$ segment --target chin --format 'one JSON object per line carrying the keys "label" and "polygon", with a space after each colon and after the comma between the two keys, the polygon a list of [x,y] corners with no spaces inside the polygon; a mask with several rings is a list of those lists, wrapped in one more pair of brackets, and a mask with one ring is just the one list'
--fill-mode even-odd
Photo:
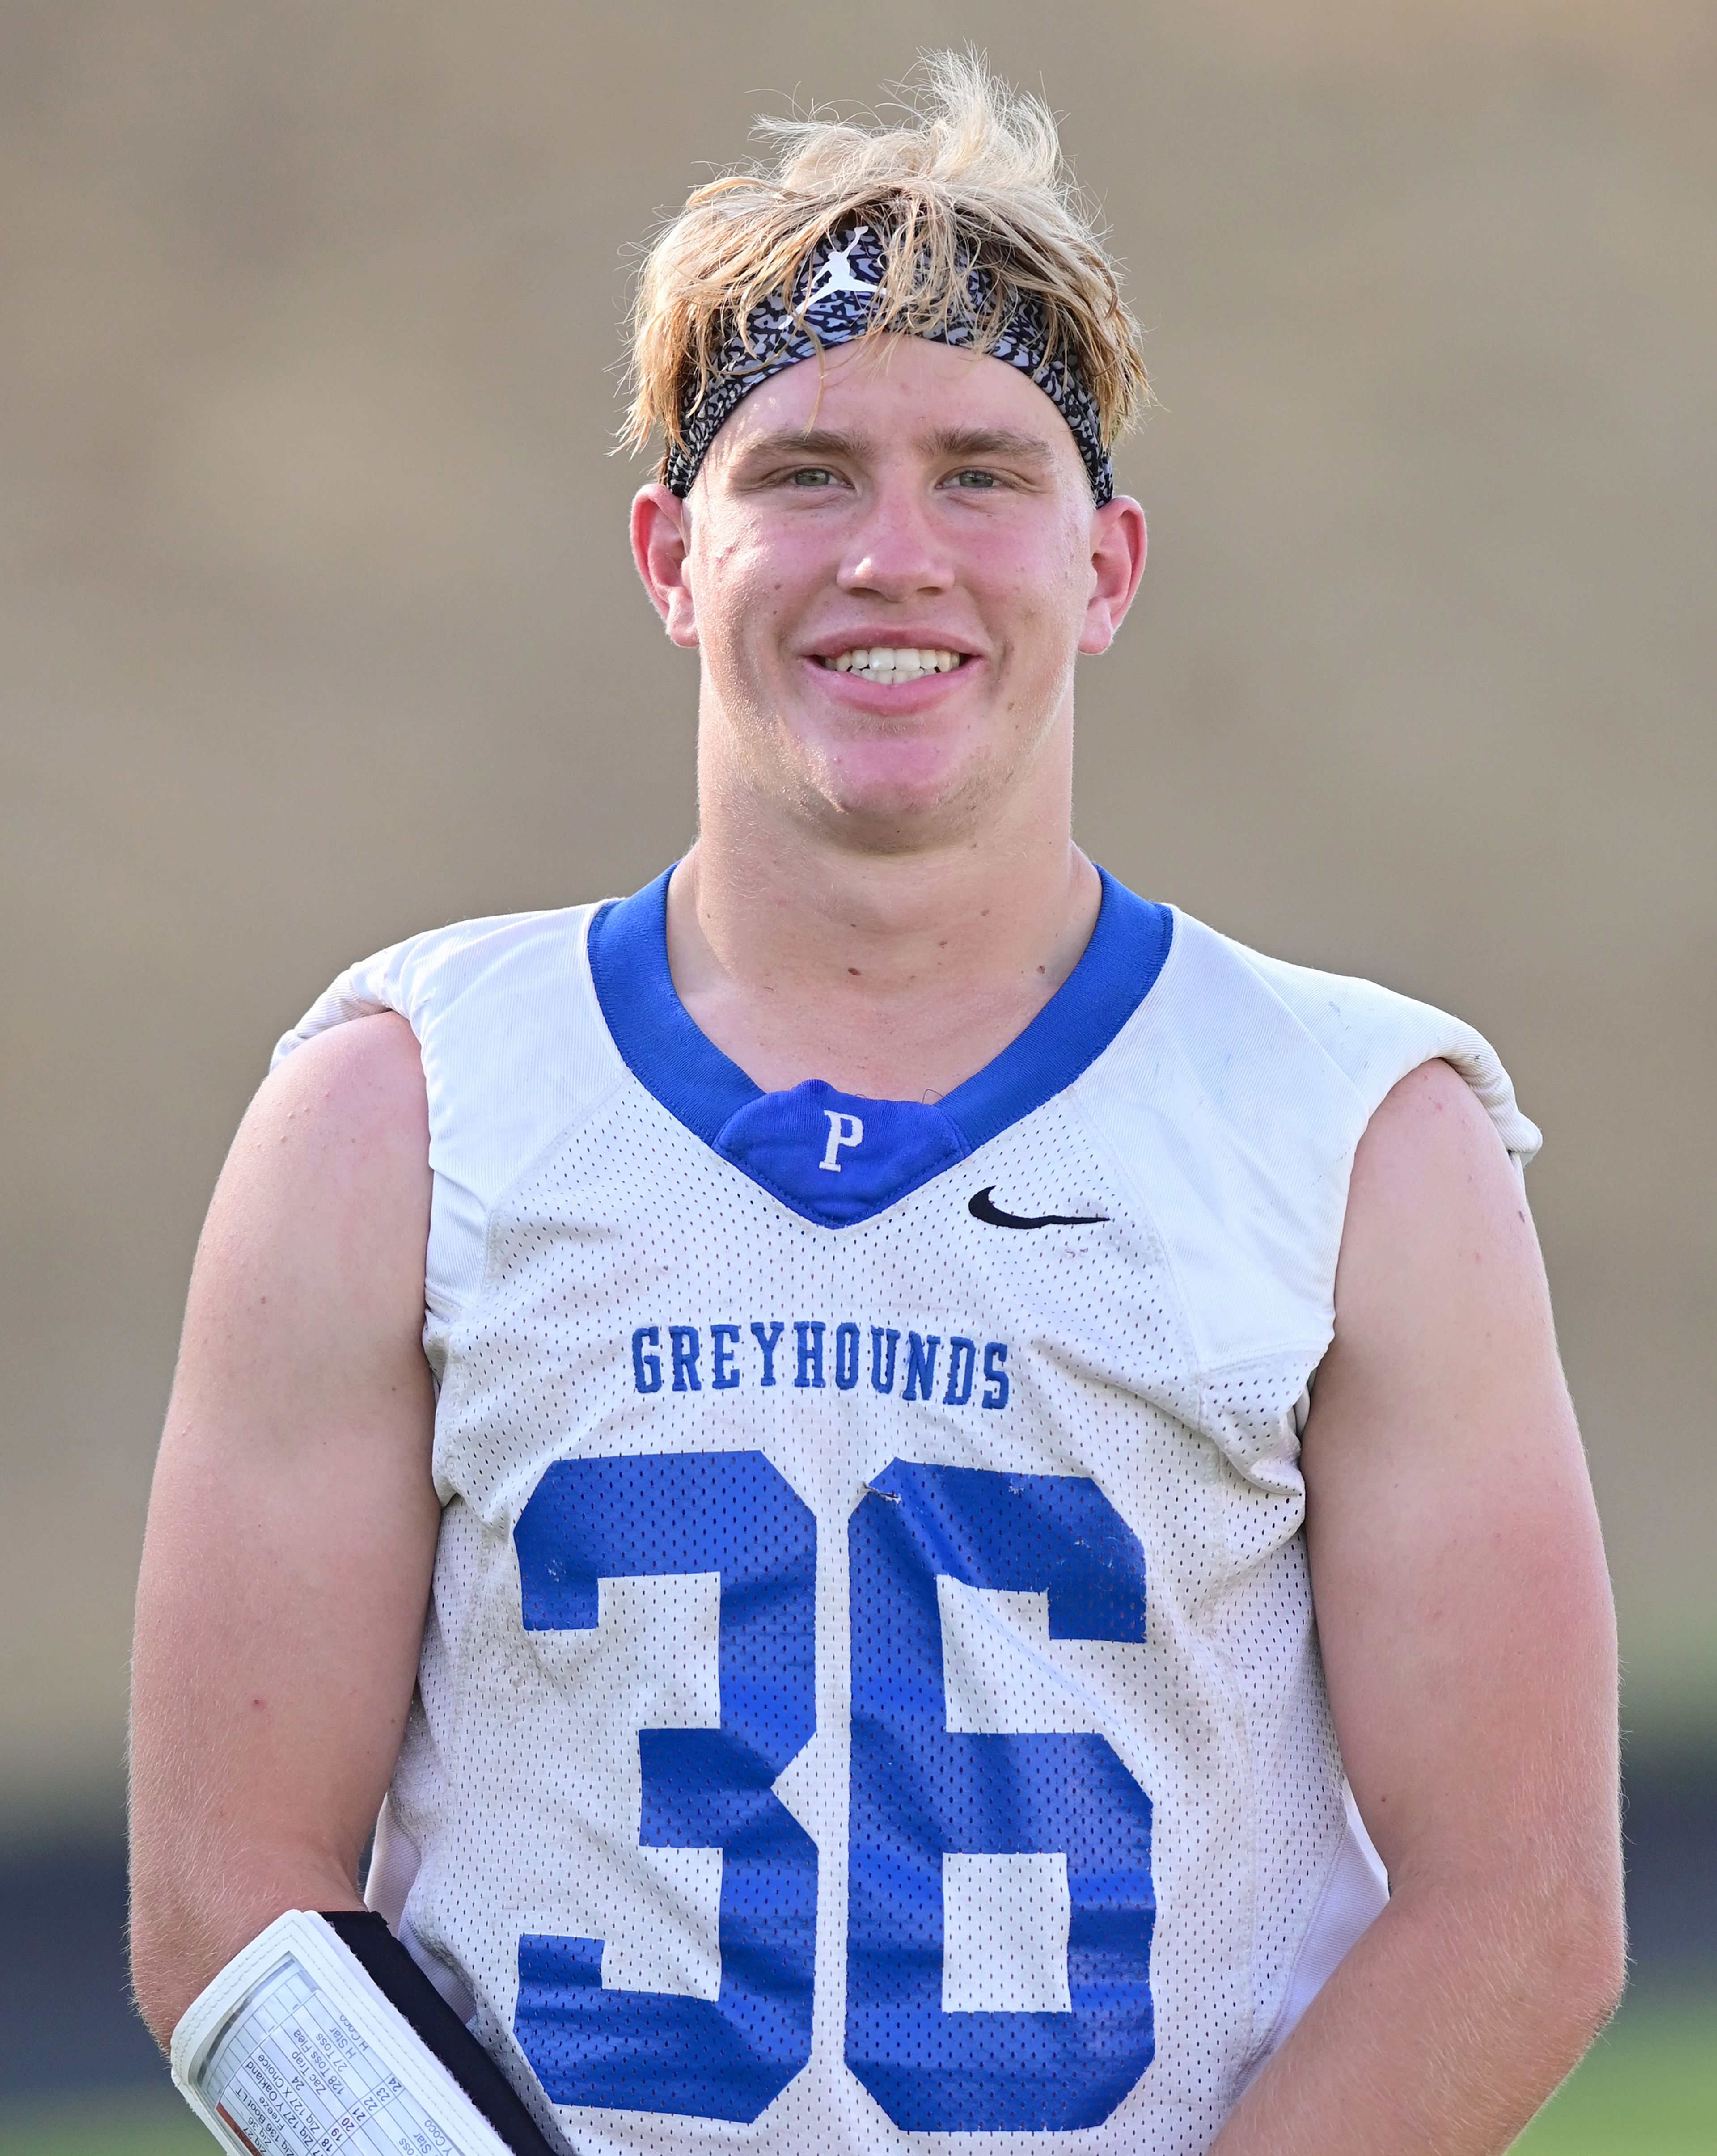
{"label": "chin", "polygon": [[932,843],[954,834],[969,822],[992,791],[985,770],[952,768],[939,759],[933,768],[908,770],[846,767],[820,774],[811,788],[830,827],[878,849],[892,850]]}
{"label": "chin", "polygon": [[831,798],[933,800],[962,790],[974,774],[974,766],[989,763],[981,744],[963,731],[896,725],[887,728],[827,730],[803,742],[799,752],[819,790]]}

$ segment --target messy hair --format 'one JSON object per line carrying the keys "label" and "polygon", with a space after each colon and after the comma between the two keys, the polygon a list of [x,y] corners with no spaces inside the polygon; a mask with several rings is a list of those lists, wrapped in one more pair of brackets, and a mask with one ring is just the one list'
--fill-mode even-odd
{"label": "messy hair", "polygon": [[[1150,401],[1138,324],[1122,296],[1118,271],[1062,160],[1054,117],[1041,100],[1010,90],[976,54],[947,52],[926,56],[901,91],[902,123],[824,116],[759,119],[753,133],[776,146],[776,156],[729,172],[695,189],[649,248],[640,275],[631,318],[630,406],[621,440],[637,449],[659,429],[670,447],[685,447],[681,414],[703,397],[722,346],[761,301],[804,291],[805,265],[820,242],[861,223],[884,244],[887,265],[866,334],[943,335],[956,316],[970,318],[970,346],[987,351],[1024,304],[1035,304],[1044,321],[1046,359],[1068,359],[1096,402],[1105,450],[1129,429]],[[972,316],[974,281],[985,301]]]}

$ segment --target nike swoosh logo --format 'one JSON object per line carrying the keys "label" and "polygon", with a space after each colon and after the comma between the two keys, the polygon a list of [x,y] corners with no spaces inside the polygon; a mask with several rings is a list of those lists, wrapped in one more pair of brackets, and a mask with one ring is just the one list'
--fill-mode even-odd
{"label": "nike swoosh logo", "polygon": [[993,1184],[974,1194],[969,1201],[969,1211],[974,1219],[987,1224],[1016,1229],[1031,1229],[1057,1225],[1094,1224],[1108,1221],[1109,1215],[1048,1215],[1032,1217],[1020,1216],[1002,1210],[992,1202]]}

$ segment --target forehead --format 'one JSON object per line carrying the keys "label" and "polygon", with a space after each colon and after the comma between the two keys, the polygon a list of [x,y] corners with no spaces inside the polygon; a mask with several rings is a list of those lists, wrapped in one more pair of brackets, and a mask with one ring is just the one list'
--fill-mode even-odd
{"label": "forehead", "polygon": [[1051,400],[1019,369],[1000,360],[903,334],[892,333],[838,346],[784,369],[754,391],[739,405],[711,444],[710,463],[729,462],[762,438],[799,432],[837,433],[878,447],[909,446],[923,437],[984,430],[1039,439],[1057,462],[1067,461],[1083,481],[1083,469],[1070,430]]}

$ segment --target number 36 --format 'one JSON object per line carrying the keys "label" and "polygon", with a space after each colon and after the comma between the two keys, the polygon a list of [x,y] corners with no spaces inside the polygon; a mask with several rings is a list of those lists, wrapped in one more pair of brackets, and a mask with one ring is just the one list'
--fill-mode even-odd
{"label": "number 36", "polygon": [[[896,1463],[871,1484],[851,1519],[851,1714],[846,2064],[897,2125],[910,2131],[1065,2130],[1100,2123],[1133,2087],[1154,2056],[1149,1956],[1154,1914],[1149,1799],[1104,1738],[1094,1733],[986,1734],[948,1726],[938,1584],[1046,1594],[1050,1638],[1143,1641],[1145,1572],[1139,1542],[1090,1480]],[[818,1851],[770,1787],[815,1732],[815,1520],[760,1451],[577,1460],[552,1466],[525,1507],[516,1532],[527,1630],[580,1630],[596,1625],[600,1578],[719,1573],[720,1727],[640,1730],[641,1846],[721,1849],[720,1993],[714,1999],[602,1988],[600,1941],[528,1934],[520,1940],[517,2036],[553,2102],[752,2121],[805,2065],[811,2046]],[[1052,2010],[944,2010],[945,1856],[1064,1859],[1067,1903],[1066,2003]]]}

